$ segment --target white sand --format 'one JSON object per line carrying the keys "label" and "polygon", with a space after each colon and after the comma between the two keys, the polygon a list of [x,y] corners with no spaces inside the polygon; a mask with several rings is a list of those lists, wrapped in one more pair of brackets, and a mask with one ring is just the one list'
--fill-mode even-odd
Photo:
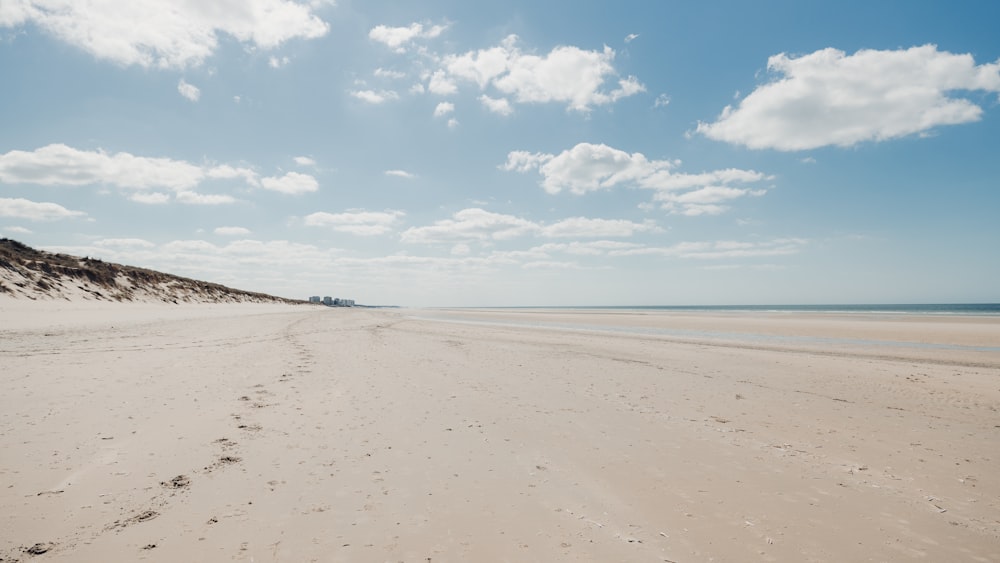
{"label": "white sand", "polygon": [[794,315],[706,315],[397,311],[256,305],[180,306],[41,304],[0,300],[0,559],[50,561],[777,561],[1000,561],[1000,350],[1000,319]]}

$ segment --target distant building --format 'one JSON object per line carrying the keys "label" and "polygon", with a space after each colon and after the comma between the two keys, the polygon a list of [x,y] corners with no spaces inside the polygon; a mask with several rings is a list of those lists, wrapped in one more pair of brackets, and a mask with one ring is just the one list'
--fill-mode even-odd
{"label": "distant building", "polygon": [[327,306],[336,307],[351,307],[355,306],[355,300],[351,299],[335,298],[328,296],[321,297],[319,296],[309,296],[309,302],[314,303],[321,303]]}

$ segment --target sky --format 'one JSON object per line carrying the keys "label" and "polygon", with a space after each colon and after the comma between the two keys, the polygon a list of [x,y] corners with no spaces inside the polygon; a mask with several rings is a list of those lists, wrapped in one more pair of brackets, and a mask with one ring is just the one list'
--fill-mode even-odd
{"label": "sky", "polygon": [[287,297],[334,296],[376,306],[584,306],[998,302],[1000,292],[1000,3],[993,1],[575,1],[141,0],[1,0],[0,5],[0,235],[43,249],[93,257]]}

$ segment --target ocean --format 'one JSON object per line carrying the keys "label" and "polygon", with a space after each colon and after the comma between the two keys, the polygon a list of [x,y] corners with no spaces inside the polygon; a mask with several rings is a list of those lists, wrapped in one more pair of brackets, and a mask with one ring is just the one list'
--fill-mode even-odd
{"label": "ocean", "polygon": [[715,312],[795,312],[879,314],[952,315],[1000,316],[1000,303],[958,303],[956,304],[851,304],[829,305],[696,305],[588,306],[524,307],[498,307],[498,309],[544,309],[567,310],[629,310]]}

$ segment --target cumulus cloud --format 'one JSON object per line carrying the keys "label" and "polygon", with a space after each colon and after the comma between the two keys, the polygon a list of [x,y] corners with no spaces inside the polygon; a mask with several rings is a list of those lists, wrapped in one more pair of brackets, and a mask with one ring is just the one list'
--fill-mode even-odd
{"label": "cumulus cloud", "polygon": [[187,99],[193,102],[197,102],[200,97],[200,88],[188,83],[182,78],[178,84],[178,92]]}
{"label": "cumulus cloud", "polygon": [[633,76],[617,80],[617,87],[607,91],[605,82],[618,76],[613,64],[615,51],[607,46],[601,51],[587,51],[574,46],[559,46],[542,56],[524,53],[517,45],[519,40],[516,35],[509,35],[498,46],[444,57],[442,71],[454,79],[475,83],[482,90],[492,88],[519,103],[565,103],[570,110],[588,112],[593,106],[606,105],[645,90],[644,86]]}
{"label": "cumulus cloud", "polygon": [[252,233],[248,228],[233,226],[224,226],[222,227],[218,227],[213,230],[214,234],[222,236],[246,236]]}
{"label": "cumulus cloud", "polygon": [[318,182],[313,176],[296,172],[288,172],[284,176],[278,177],[265,177],[260,180],[260,186],[265,189],[282,193],[294,195],[318,191],[319,187]]}
{"label": "cumulus cloud", "polygon": [[479,97],[480,102],[488,109],[492,112],[505,116],[511,115],[514,111],[508,100],[505,98],[494,99],[484,94]]}
{"label": "cumulus cloud", "polygon": [[0,156],[0,182],[13,184],[24,183],[54,186],[59,185],[77,186],[95,184],[111,185],[122,188],[139,189],[162,188],[177,190],[189,189],[197,185],[206,175],[205,169],[187,162],[163,158],[153,158],[137,156],[124,152],[110,154],[102,150],[92,151],[83,151],[61,144],[52,144],[32,151],[13,150]]}
{"label": "cumulus cloud", "polygon": [[351,210],[344,213],[333,214],[325,212],[317,212],[309,215],[304,218],[305,225],[309,226],[330,228],[335,231],[348,233],[360,236],[375,236],[392,232],[394,224],[402,217],[406,215],[403,211],[389,210],[381,212],[375,212],[360,210]]}
{"label": "cumulus cloud", "polygon": [[179,203],[210,205],[233,203],[237,200],[231,196],[198,193],[196,189],[206,181],[241,180],[247,185],[292,194],[316,191],[319,183],[310,175],[289,172],[283,176],[261,178],[251,167],[223,164],[208,164],[198,165],[179,160],[138,156],[126,152],[110,153],[100,149],[94,151],[80,150],[61,144],[53,144],[31,151],[14,150],[0,155],[0,184],[33,184],[49,186],[112,186],[126,191],[126,197],[132,201],[145,204],[164,204],[173,199]]}
{"label": "cumulus cloud", "polygon": [[124,65],[163,68],[184,68],[200,65],[217,50],[221,35],[227,35],[252,48],[270,50],[294,38],[310,39],[324,36],[330,27],[313,12],[321,6],[286,0],[248,0],[240,2],[164,2],[160,0],[106,0],[101,2],[73,0],[14,0],[0,4],[0,26],[13,27],[33,23],[63,41],[82,49],[96,57]]}
{"label": "cumulus cloud", "polygon": [[444,70],[439,70],[431,74],[427,87],[427,91],[435,94],[444,96],[454,94],[458,92],[458,87],[453,78],[449,77]]}
{"label": "cumulus cloud", "polygon": [[293,159],[296,164],[300,166],[316,166],[316,161],[309,157],[302,156],[298,156]]}
{"label": "cumulus cloud", "polygon": [[435,117],[440,117],[448,114],[453,112],[455,108],[454,104],[450,102],[441,102],[435,107],[434,114]]}
{"label": "cumulus cloud", "polygon": [[380,24],[369,31],[369,39],[382,43],[398,52],[405,52],[406,45],[417,39],[428,39],[437,37],[447,29],[447,25],[440,25],[426,26],[421,23],[413,23],[408,26],[402,27],[392,27]]}
{"label": "cumulus cloud", "polygon": [[632,34],[627,35],[624,39],[624,43],[629,43],[638,38],[639,34],[632,33]]}
{"label": "cumulus cloud", "polygon": [[412,179],[416,177],[416,175],[411,173],[404,170],[385,170],[384,175],[398,177],[408,179]]}
{"label": "cumulus cloud", "polygon": [[653,198],[666,211],[688,215],[719,214],[727,209],[722,202],[748,195],[763,195],[767,189],[733,186],[758,183],[774,178],[753,170],[726,169],[696,174],[681,173],[676,171],[682,162],[675,160],[651,160],[641,153],[630,153],[602,144],[581,143],[557,155],[519,151],[510,151],[506,163],[499,167],[504,170],[524,173],[537,170],[542,177],[541,186],[548,193],[557,194],[565,190],[577,195],[620,187],[631,187],[655,190]]}
{"label": "cumulus cloud", "polygon": [[400,99],[397,92],[390,90],[375,90],[367,89],[365,90],[360,90],[350,91],[349,94],[353,97],[371,104],[381,104],[388,101]]}
{"label": "cumulus cloud", "polygon": [[0,217],[41,221],[65,219],[86,216],[83,212],[71,210],[52,202],[37,202],[21,198],[0,198]]}
{"label": "cumulus cloud", "polygon": [[258,174],[252,169],[245,167],[235,167],[228,165],[215,165],[217,166],[205,167],[205,173],[206,177],[216,179],[236,179],[240,178],[250,185],[257,185],[258,181]]}
{"label": "cumulus cloud", "polygon": [[778,75],[776,79],[755,89],[735,107],[727,106],[714,123],[699,123],[696,131],[710,138],[755,149],[806,150],[830,145],[847,147],[868,141],[882,141],[926,132],[934,127],[979,121],[983,109],[958,93],[972,91],[1000,92],[1000,61],[976,66],[972,55],[939,51],[934,44],[901,50],[860,50],[851,56],[831,47],[797,58],[782,53],[768,58],[768,69]]}
{"label": "cumulus cloud", "polygon": [[507,240],[529,235],[551,238],[629,237],[640,232],[661,232],[660,228],[652,221],[637,223],[630,221],[579,217],[569,218],[550,224],[539,223],[511,215],[490,212],[479,208],[469,208],[455,213],[452,218],[438,221],[428,226],[409,228],[401,234],[402,242],[427,244],[436,243],[455,243],[465,241]]}

